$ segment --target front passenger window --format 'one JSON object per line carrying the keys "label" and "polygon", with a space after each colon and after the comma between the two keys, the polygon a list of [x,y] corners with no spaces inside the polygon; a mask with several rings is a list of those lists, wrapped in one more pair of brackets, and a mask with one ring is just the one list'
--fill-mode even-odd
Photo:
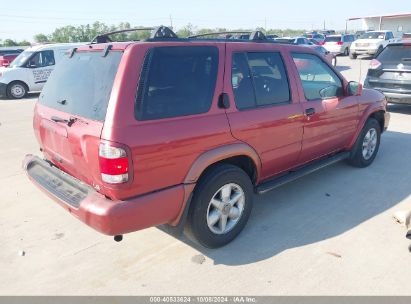
{"label": "front passenger window", "polygon": [[312,54],[294,53],[292,55],[300,76],[306,99],[308,100],[327,99],[337,97],[343,95],[343,86],[340,79],[329,66],[318,57]]}
{"label": "front passenger window", "polygon": [[55,64],[54,54],[52,50],[49,50],[45,51],[41,51],[34,54],[30,59],[27,65],[31,68],[37,68],[42,67],[51,66]]}

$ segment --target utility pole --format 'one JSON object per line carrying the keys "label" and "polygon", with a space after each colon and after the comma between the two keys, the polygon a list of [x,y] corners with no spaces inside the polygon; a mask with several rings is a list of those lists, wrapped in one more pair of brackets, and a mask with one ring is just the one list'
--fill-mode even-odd
{"label": "utility pole", "polygon": [[325,31],[326,29],[326,21],[324,19],[323,28]]}
{"label": "utility pole", "polygon": [[169,15],[170,21],[170,28],[173,29],[173,25],[172,16],[171,14]]}
{"label": "utility pole", "polygon": [[264,21],[264,29],[266,35],[267,32],[267,18],[265,18]]}

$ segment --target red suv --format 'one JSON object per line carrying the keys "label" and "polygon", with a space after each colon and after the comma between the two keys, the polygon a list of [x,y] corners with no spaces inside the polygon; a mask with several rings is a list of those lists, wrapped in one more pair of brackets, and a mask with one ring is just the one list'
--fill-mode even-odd
{"label": "red suv", "polygon": [[148,40],[136,42],[109,42],[107,35],[98,36],[97,43],[73,49],[51,75],[35,107],[33,125],[44,159],[31,155],[26,156],[23,164],[30,180],[73,215],[91,227],[118,240],[126,233],[160,225],[175,233],[184,230],[206,247],[221,247],[235,238],[245,226],[252,208],[254,192],[263,193],[325,166],[344,159],[356,167],[366,167],[374,161],[380,144],[380,135],[387,127],[389,120],[384,95],[374,90],[363,90],[360,84],[347,81],[316,52],[309,48],[272,42],[259,33],[251,33],[249,41],[230,39],[212,39],[204,37],[177,38],[168,28],[160,27]]}

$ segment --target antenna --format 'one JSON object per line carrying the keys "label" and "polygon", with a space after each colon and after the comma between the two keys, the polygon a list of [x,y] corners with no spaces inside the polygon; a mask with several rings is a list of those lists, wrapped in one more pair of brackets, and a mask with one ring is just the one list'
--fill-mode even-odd
{"label": "antenna", "polygon": [[357,82],[361,83],[362,75],[362,61],[360,58],[360,68],[359,81]]}

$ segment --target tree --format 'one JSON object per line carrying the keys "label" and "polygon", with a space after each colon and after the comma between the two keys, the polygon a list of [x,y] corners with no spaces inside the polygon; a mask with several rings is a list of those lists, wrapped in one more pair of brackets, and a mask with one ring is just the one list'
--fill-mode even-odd
{"label": "tree", "polygon": [[3,46],[7,47],[14,46],[18,46],[18,43],[11,39],[5,39],[3,42]]}
{"label": "tree", "polygon": [[190,23],[178,31],[177,32],[178,37],[184,38],[185,37],[192,36],[194,34],[195,30],[194,26]]}
{"label": "tree", "polygon": [[44,34],[41,33],[37,34],[33,37],[35,41],[35,42],[40,43],[44,43],[49,42],[48,37]]}
{"label": "tree", "polygon": [[25,40],[18,42],[18,45],[21,46],[30,46],[31,44],[29,41]]}

